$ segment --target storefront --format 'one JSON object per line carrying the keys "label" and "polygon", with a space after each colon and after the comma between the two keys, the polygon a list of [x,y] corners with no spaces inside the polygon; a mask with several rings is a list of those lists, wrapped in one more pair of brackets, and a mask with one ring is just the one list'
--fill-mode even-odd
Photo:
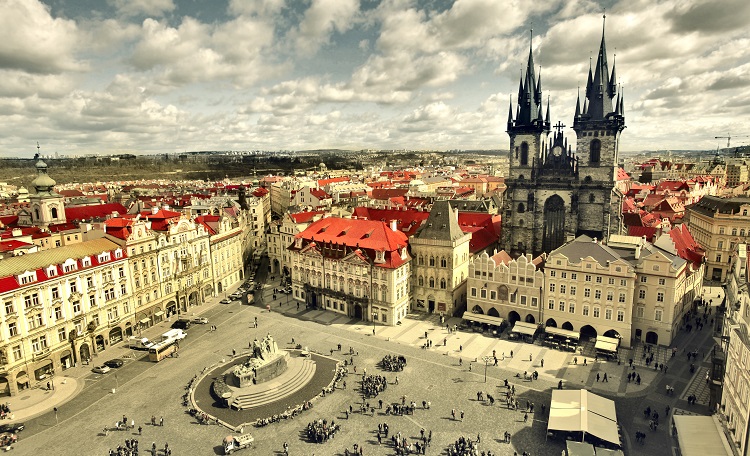
{"label": "storefront", "polygon": [[34,370],[34,379],[38,381],[44,380],[52,376],[54,373],[53,361],[51,359],[47,359],[40,362]]}

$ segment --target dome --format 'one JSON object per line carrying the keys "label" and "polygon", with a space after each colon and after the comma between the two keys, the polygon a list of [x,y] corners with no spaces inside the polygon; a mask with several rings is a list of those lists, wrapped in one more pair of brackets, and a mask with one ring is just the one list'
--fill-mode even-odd
{"label": "dome", "polygon": [[28,191],[25,187],[21,186],[18,191],[18,194],[28,194]]}
{"label": "dome", "polygon": [[43,168],[41,169],[47,169],[48,166],[47,165],[44,161],[40,160],[35,165],[37,169]]}
{"label": "dome", "polygon": [[56,183],[47,173],[47,166],[45,162],[40,159],[36,164],[38,174],[36,178],[30,183],[36,190],[37,194],[42,193],[47,193],[51,192]]}

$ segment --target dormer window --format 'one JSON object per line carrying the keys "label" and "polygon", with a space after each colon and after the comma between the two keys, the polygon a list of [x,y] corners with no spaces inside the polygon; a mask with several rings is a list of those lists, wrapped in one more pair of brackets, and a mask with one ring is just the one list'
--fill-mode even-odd
{"label": "dormer window", "polygon": [[85,267],[90,267],[91,265],[91,261],[90,257],[86,257],[82,259],[82,266]]}
{"label": "dormer window", "polygon": [[[115,258],[119,259],[122,258],[123,254],[123,251],[120,249],[119,249],[115,251]],[[143,249],[143,247],[141,247],[141,252]]]}
{"label": "dormer window", "polygon": [[48,277],[52,277],[57,276],[57,267],[55,266],[52,266],[48,267],[46,272]]}
{"label": "dormer window", "polygon": [[18,280],[21,285],[23,285],[31,283],[36,281],[37,280],[35,271],[30,271],[25,273],[18,276]]}
{"label": "dormer window", "polygon": [[99,263],[102,263],[110,261],[110,253],[108,252],[104,252],[98,256],[98,259]]}
{"label": "dormer window", "polygon": [[385,261],[385,251],[377,251],[376,253],[376,257],[374,261],[376,263],[384,263]]}
{"label": "dormer window", "polygon": [[77,264],[74,260],[70,259],[63,264],[63,269],[64,273],[68,273],[77,270]]}

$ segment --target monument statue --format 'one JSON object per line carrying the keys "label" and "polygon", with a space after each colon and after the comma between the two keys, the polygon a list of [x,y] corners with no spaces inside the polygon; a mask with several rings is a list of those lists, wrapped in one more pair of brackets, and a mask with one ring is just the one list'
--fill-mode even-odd
{"label": "monument statue", "polygon": [[260,341],[256,338],[252,343],[252,353],[243,363],[236,366],[232,369],[232,373],[239,387],[244,387],[253,384],[264,382],[276,377],[285,371],[288,365],[287,361],[289,356],[288,352],[278,349],[276,342],[269,333]]}

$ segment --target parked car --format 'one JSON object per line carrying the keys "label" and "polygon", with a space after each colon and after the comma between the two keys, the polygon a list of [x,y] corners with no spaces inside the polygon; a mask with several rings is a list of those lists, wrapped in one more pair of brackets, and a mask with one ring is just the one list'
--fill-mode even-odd
{"label": "parked car", "polygon": [[97,366],[92,369],[93,372],[96,373],[100,374],[104,374],[110,371],[110,367],[109,367],[105,365],[100,365],[102,366]]}
{"label": "parked car", "polygon": [[123,366],[125,362],[121,359],[113,359],[105,362],[104,365],[111,368],[118,368]]}
{"label": "parked car", "polygon": [[232,300],[228,298],[225,298],[220,301],[220,302],[224,304],[229,304],[233,301]]}
{"label": "parked car", "polygon": [[18,423],[13,423],[0,425],[0,433],[4,433],[8,432],[13,433],[17,433],[25,429],[25,426],[23,422],[16,422]]}
{"label": "parked car", "polygon": [[195,324],[206,324],[208,323],[208,319],[204,317],[195,317],[192,319],[192,323]]}
{"label": "parked car", "polygon": [[188,329],[191,323],[191,321],[187,319],[178,319],[178,320],[174,322],[171,326],[171,328],[176,329],[180,329],[184,330]]}

